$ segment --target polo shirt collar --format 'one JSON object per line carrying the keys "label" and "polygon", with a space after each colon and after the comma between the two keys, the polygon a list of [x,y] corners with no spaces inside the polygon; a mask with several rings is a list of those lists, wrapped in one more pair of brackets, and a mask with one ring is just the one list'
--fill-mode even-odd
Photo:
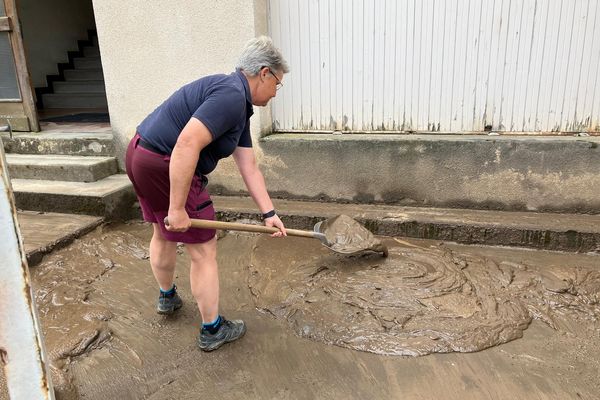
{"label": "polo shirt collar", "polygon": [[246,96],[246,100],[251,110],[252,108],[252,101],[251,94],[248,81],[244,73],[239,69],[237,69],[236,72],[237,76],[239,77],[243,84],[245,91]]}

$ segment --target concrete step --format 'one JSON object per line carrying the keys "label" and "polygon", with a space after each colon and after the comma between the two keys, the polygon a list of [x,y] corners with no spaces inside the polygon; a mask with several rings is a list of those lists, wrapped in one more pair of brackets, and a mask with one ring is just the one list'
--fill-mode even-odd
{"label": "concrete step", "polygon": [[66,81],[85,80],[103,80],[103,74],[102,69],[69,69],[64,71],[64,76]]}
{"label": "concrete step", "polygon": [[99,56],[88,56],[86,57],[79,57],[73,59],[75,69],[102,69],[101,60]]}
{"label": "concrete step", "polygon": [[85,57],[92,56],[99,56],[100,54],[99,47],[97,46],[85,46],[83,49],[83,53]]}
{"label": "concrete step", "polygon": [[48,93],[42,95],[43,99],[44,108],[74,108],[78,109],[87,108],[98,108],[107,107],[107,101],[105,93]]}
{"label": "concrete step", "polygon": [[32,211],[22,211],[17,213],[19,225],[23,239],[27,259],[29,267],[34,266],[40,262],[45,254],[48,254],[54,250],[62,248],[73,242],[76,239],[93,230],[103,222],[103,218],[95,216],[80,215],[57,213],[47,213]]}
{"label": "concrete step", "polygon": [[69,81],[55,82],[53,83],[54,93],[100,93],[105,94],[105,85],[103,80],[83,80],[81,81]]}
{"label": "concrete step", "polygon": [[47,180],[11,179],[12,185],[17,207],[22,210],[82,214],[98,216],[103,216],[109,219],[116,219],[131,215],[131,208],[136,199],[131,182],[125,174],[116,174],[98,181],[90,183]]}
{"label": "concrete step", "polygon": [[75,132],[32,133],[28,132],[24,133],[14,132],[11,139],[8,133],[0,133],[6,153],[27,154],[55,154],[89,156],[111,156],[115,154],[115,149],[112,133],[97,133]]}
{"label": "concrete step", "polygon": [[42,155],[20,154],[7,154],[6,159],[8,164],[10,177],[18,179],[32,179],[53,180],[83,182],[93,182],[105,178],[118,172],[118,164],[115,157],[80,156],[62,155]]}
{"label": "concrete step", "polygon": [[[511,246],[551,250],[600,253],[600,215],[540,213],[409,207],[378,205],[323,203],[302,201],[276,200],[275,205],[279,215],[287,227],[300,229],[311,230],[316,222],[342,214],[352,217],[378,235],[440,240],[468,244]],[[259,219],[259,212],[251,199],[243,197],[212,196],[219,219],[229,221],[241,219]]]}

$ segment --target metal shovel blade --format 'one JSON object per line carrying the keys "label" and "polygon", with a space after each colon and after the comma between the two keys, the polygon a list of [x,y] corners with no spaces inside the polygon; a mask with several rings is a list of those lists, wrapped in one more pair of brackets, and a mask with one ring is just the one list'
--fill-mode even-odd
{"label": "metal shovel blade", "polygon": [[325,246],[336,252],[349,255],[369,251],[380,253],[386,258],[388,254],[388,248],[380,241],[368,230],[359,223],[347,215],[340,215],[317,223],[314,227],[314,231],[323,235],[326,240],[321,240]]}

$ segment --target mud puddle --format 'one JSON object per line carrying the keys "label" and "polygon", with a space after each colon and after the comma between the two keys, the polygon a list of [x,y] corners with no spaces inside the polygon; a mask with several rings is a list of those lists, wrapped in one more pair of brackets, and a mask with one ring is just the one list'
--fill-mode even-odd
{"label": "mud puddle", "polygon": [[485,257],[458,254],[443,245],[422,247],[408,246],[388,240],[389,258],[372,255],[349,257],[320,253],[295,260],[285,268],[273,268],[280,256],[261,243],[261,238],[254,254],[251,270],[250,286],[258,307],[288,322],[297,334],[326,343],[379,354],[416,356],[436,353],[480,351],[521,337],[534,318],[541,320],[553,329],[585,334],[586,330],[595,331],[600,319],[600,272],[598,268],[551,265],[540,267],[509,261],[495,261]]}
{"label": "mud puddle", "polygon": [[[189,290],[189,261],[181,248],[176,281],[185,305],[173,318],[155,314],[156,286],[149,268],[147,248],[151,230],[147,225],[135,223],[105,227],[46,257],[31,273],[51,363],[52,374],[59,399],[195,399],[214,392],[222,399],[340,399],[402,398],[491,399],[593,399],[599,391],[600,327],[598,323],[598,257],[544,252],[445,245],[422,241],[398,242],[386,239],[391,254],[386,260],[375,254],[358,257],[338,256],[311,239],[277,239],[249,234],[229,234],[219,241],[219,261],[221,272],[221,310],[226,317],[246,319],[249,331],[244,338],[213,353],[202,353],[194,345],[200,319]],[[420,355],[439,352],[451,352],[420,357],[386,357],[372,353]]]}

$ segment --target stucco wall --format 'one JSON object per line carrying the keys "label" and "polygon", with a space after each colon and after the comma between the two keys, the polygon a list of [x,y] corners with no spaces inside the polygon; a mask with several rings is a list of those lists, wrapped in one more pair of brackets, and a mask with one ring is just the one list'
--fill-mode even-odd
{"label": "stucco wall", "polygon": [[46,75],[58,74],[57,63],[68,62],[67,51],[78,51],[77,40],[84,40],[88,38],[87,29],[94,29],[94,18],[91,0],[18,0],[17,4],[19,17],[21,22],[25,48],[29,70],[34,87],[47,87]]}
{"label": "stucco wall", "polygon": [[[267,33],[266,1],[241,0],[224,2],[201,0],[184,0],[176,2],[151,2],[136,0],[124,2],[120,0],[94,0],[94,9],[101,53],[111,122],[121,163],[125,147],[141,120],[180,86],[208,74],[232,72],[240,52],[247,40],[258,35]],[[270,114],[268,109],[255,107],[255,114],[252,118],[252,133],[255,138],[260,137],[262,128],[269,126]],[[218,173],[230,180],[234,188],[243,185],[230,159],[219,164]]]}

